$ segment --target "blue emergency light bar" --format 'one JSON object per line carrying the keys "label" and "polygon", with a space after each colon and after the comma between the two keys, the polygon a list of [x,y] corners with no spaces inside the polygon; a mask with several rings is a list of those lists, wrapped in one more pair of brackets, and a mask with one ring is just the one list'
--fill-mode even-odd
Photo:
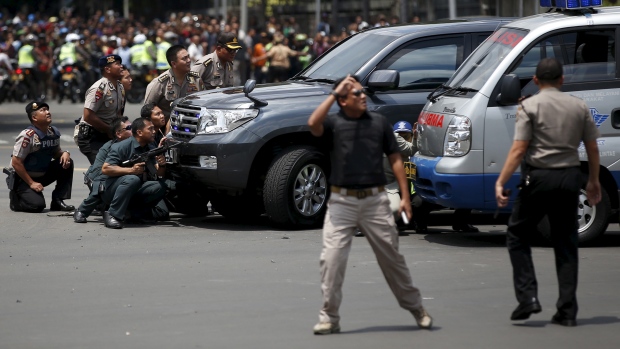
{"label": "blue emergency light bar", "polygon": [[574,9],[589,8],[593,7],[602,6],[602,0],[540,0],[540,7],[551,7],[567,9]]}

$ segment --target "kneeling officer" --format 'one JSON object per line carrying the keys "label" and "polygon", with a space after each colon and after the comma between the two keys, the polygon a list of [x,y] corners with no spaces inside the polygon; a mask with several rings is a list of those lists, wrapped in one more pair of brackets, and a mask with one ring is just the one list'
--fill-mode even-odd
{"label": "kneeling officer", "polygon": [[21,132],[18,136],[12,153],[11,166],[9,170],[10,207],[12,211],[41,212],[46,206],[43,194],[44,187],[56,181],[56,186],[52,194],[51,211],[74,211],[74,206],[65,204],[63,200],[70,199],[71,195],[74,166],[68,151],[62,151],[60,144],[60,133],[58,129],[51,125],[52,120],[48,104],[41,102],[31,102],[25,108],[28,117],[32,125]]}
{"label": "kneeling officer", "polygon": [[110,205],[109,210],[103,213],[105,227],[116,229],[122,228],[122,222],[128,209],[131,209],[132,218],[151,220],[149,214],[151,210],[165,195],[165,188],[157,178],[165,175],[165,159],[163,155],[148,158],[146,162],[138,163],[130,167],[123,167],[123,163],[138,154],[142,154],[154,148],[153,144],[155,133],[154,127],[151,121],[138,117],[132,124],[131,128],[133,136],[114,144],[111,148],[102,167],[102,173],[108,177],[105,182],[105,189],[102,197],[104,202]]}

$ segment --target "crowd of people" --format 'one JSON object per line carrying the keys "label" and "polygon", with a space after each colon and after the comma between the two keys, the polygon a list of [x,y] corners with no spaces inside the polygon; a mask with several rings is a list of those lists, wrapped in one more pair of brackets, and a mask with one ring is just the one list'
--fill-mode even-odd
{"label": "crowd of people", "polygon": [[[42,99],[50,93],[55,99],[61,68],[65,64],[73,64],[83,73],[84,89],[101,77],[96,62],[102,55],[118,54],[135,76],[146,69],[156,68],[160,73],[169,68],[165,58],[165,52],[172,44],[186,47],[193,63],[214,50],[218,35],[222,32],[232,32],[239,38],[240,48],[234,63],[234,85],[241,85],[250,77],[261,83],[275,82],[285,80],[307,67],[312,60],[349,35],[376,26],[385,26],[400,22],[396,16],[389,19],[382,15],[377,16],[374,23],[370,24],[359,15],[347,26],[334,31],[328,23],[328,18],[325,14],[314,33],[302,30],[293,16],[271,17],[263,24],[254,24],[245,32],[241,30],[238,16],[223,18],[185,12],[171,13],[164,19],[155,19],[148,21],[130,14],[129,18],[123,18],[113,11],[98,11],[86,18],[74,15],[67,9],[57,15],[40,13],[26,14],[21,12],[14,15],[4,13],[0,19],[0,56],[14,60],[14,66],[3,67],[9,70],[22,65],[33,68],[36,88],[33,98]],[[0,58],[1,65],[9,60]]]}

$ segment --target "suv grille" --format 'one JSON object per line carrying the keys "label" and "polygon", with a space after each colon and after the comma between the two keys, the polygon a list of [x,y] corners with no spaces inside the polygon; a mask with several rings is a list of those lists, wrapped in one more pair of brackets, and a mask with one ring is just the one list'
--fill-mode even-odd
{"label": "suv grille", "polygon": [[195,136],[200,119],[200,107],[177,105],[170,114],[171,122],[171,131],[174,138],[187,141],[191,139]]}

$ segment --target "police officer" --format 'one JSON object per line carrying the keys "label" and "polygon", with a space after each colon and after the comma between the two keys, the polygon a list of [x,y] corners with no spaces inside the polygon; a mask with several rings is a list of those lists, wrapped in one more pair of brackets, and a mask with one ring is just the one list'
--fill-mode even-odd
{"label": "police officer", "polygon": [[231,32],[224,32],[218,35],[215,51],[210,54],[206,55],[195,62],[191,68],[192,71],[198,73],[204,84],[207,90],[218,88],[230,87],[234,85],[233,76],[233,62],[236,54],[241,47],[235,34]]}
{"label": "police officer", "polygon": [[546,214],[549,219],[559,287],[559,298],[556,304],[557,311],[550,322],[564,326],[576,326],[576,317],[578,309],[576,294],[578,270],[578,227],[577,216],[579,192],[583,182],[578,151],[579,144],[583,140],[588,158],[589,173],[586,188],[587,199],[594,206],[601,200],[601,190],[599,180],[599,153],[596,140],[599,134],[586,103],[578,98],[563,93],[559,90],[563,83],[563,67],[556,58],[546,58],[539,62],[533,79],[540,89],[538,94],[520,102],[516,117],[514,141],[495,186],[496,199],[499,207],[506,207],[509,195],[503,188],[516,169],[521,164],[522,178],[520,189],[508,224],[507,245],[513,269],[514,288],[519,305],[511,315],[511,320],[523,320],[542,310],[538,298],[538,292],[529,240],[535,232],[538,223]]}
{"label": "police officer", "polygon": [[91,165],[94,163],[97,153],[101,146],[113,138],[109,133],[109,127],[113,120],[121,117],[125,106],[125,91],[121,81],[123,74],[123,68],[120,56],[116,55],[106,55],[99,59],[98,64],[103,76],[100,80],[96,81],[86,92],[83,117],[79,124],[78,143],[80,150],[88,159]]}
{"label": "police officer", "polygon": [[[330,176],[331,192],[323,229],[323,248],[320,259],[321,273],[321,286],[323,297],[322,307],[319,313],[319,321],[313,329],[315,334],[329,334],[339,332],[339,308],[342,298],[342,286],[352,237],[357,226],[367,236],[384,276],[400,305],[411,312],[420,328],[431,329],[432,319],[422,305],[422,300],[419,290],[412,285],[410,273],[403,256],[398,252],[398,235],[384,186],[386,182],[382,164],[382,154],[387,154],[402,195],[399,206],[399,212],[404,212],[411,218],[411,211],[408,187],[403,164],[391,126],[383,115],[368,112],[366,108],[366,97],[357,78],[348,76],[335,82],[333,92],[311,115],[308,121],[311,133],[317,137],[323,137],[325,142],[331,145],[330,154],[332,171]],[[339,104],[341,112],[327,115],[335,101]]]}
{"label": "police officer", "polygon": [[144,70],[147,70],[153,67],[153,61],[148,51],[145,43],[147,39],[144,34],[139,34],[134,37],[133,41],[133,45],[130,49],[131,63],[132,67],[144,73]]}
{"label": "police officer", "polygon": [[126,116],[122,118],[115,119],[110,126],[114,139],[109,141],[102,146],[97,154],[95,162],[90,166],[85,175],[85,181],[90,182],[90,191],[89,195],[80,205],[74,214],[74,222],[79,223],[87,223],[87,217],[91,215],[98,205],[102,202],[99,191],[100,183],[104,183],[108,176],[102,175],[102,167],[113,144],[114,144],[132,136],[131,129],[131,124]]}
{"label": "police officer", "polygon": [[30,102],[25,109],[31,125],[17,136],[11,160],[11,167],[17,176],[10,193],[10,207],[12,211],[41,212],[46,206],[43,194],[44,187],[56,181],[56,186],[52,194],[51,211],[74,211],[74,206],[65,204],[64,200],[71,198],[71,194],[73,174],[73,162],[68,151],[63,151],[60,146],[60,133],[57,128],[51,125],[52,119],[48,104],[43,102]]}
{"label": "police officer", "polygon": [[136,164],[132,167],[122,167],[121,164],[135,155],[144,153],[154,148],[153,142],[155,133],[153,123],[143,118],[137,118],[132,123],[131,127],[133,136],[120,142],[113,144],[102,167],[102,173],[108,177],[104,183],[103,201],[109,205],[109,209],[103,215],[105,227],[119,229],[123,227],[122,222],[128,209],[131,209],[133,219],[142,219],[147,220],[152,219],[151,209],[165,197],[166,187],[157,179],[165,175],[165,156],[150,157],[147,161]]}
{"label": "police officer", "polygon": [[160,74],[171,68],[170,67],[166,55],[167,50],[172,46],[172,42],[176,40],[178,36],[174,33],[169,31],[165,32],[163,36],[164,40],[157,45],[157,49],[156,68]]}
{"label": "police officer", "polygon": [[163,112],[165,116],[167,125],[166,132],[168,132],[170,128],[168,124],[170,118],[171,104],[175,99],[183,97],[195,92],[204,90],[204,86],[197,73],[190,70],[191,66],[191,62],[188,51],[181,45],[175,45],[170,47],[166,53],[166,56],[171,68],[149,83],[146,90],[144,105],[152,103],[158,106]]}
{"label": "police officer", "polygon": [[18,64],[19,68],[25,69],[29,69],[31,72],[29,80],[25,82],[27,83],[32,95],[37,99],[41,97],[38,86],[39,80],[39,75],[35,69],[39,58],[36,53],[34,47],[36,37],[32,34],[28,34],[24,40],[25,44],[20,47],[18,51]]}

